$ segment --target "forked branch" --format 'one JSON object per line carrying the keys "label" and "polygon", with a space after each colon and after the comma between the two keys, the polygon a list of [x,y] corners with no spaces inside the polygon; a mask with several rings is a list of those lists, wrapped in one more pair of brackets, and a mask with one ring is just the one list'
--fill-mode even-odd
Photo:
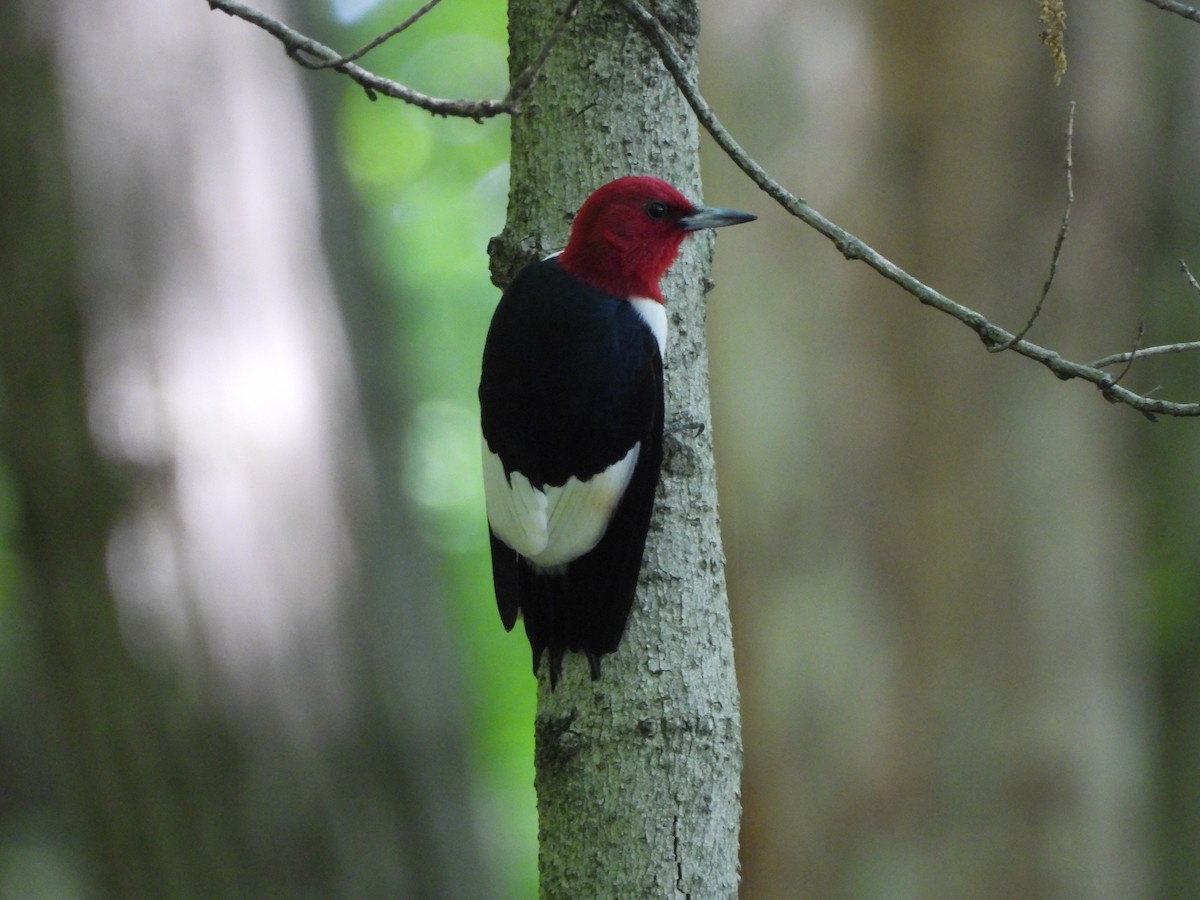
{"label": "forked branch", "polygon": [[345,63],[354,62],[414,24],[441,2],[441,0],[430,0],[400,23],[387,31],[379,35],[358,50],[334,60],[316,61],[306,60],[300,51],[293,52],[289,50],[289,54],[301,65],[311,69],[335,68]]}
{"label": "forked branch", "polygon": [[283,45],[288,55],[307,68],[331,68],[344,74],[360,85],[372,101],[382,95],[403,101],[437,115],[468,118],[478,121],[504,114],[517,114],[521,102],[532,88],[544,64],[574,18],[581,0],[570,0],[533,63],[515,79],[503,99],[455,99],[434,97],[369,71],[353,62],[405,29],[435,6],[438,0],[431,0],[406,20],[354,53],[344,56],[325,45],[291,28],[282,22],[237,0],[205,0],[211,8],[253,24],[277,38]]}

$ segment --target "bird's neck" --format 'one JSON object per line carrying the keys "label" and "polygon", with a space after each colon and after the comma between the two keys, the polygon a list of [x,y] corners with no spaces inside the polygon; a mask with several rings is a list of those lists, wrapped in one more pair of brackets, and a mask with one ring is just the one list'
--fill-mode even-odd
{"label": "bird's neck", "polygon": [[628,298],[648,298],[664,304],[659,281],[678,255],[679,243],[672,246],[652,246],[644,244],[621,246],[601,241],[579,241],[572,239],[559,257],[559,264],[567,271],[615,297]]}

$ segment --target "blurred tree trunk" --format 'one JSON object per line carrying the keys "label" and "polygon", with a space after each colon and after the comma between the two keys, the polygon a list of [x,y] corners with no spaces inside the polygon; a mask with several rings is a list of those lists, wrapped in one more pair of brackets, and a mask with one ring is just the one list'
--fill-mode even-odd
{"label": "blurred tree trunk", "polygon": [[[985,355],[976,340],[817,240],[782,228],[717,279],[747,301],[736,314],[716,304],[713,324],[723,511],[730,528],[730,586],[746,706],[745,891],[753,897],[1154,897],[1149,792],[1153,723],[1137,525],[1143,513],[1123,450],[1131,436],[1157,431],[1074,385],[1061,385],[1019,360]],[[713,3],[711,66],[734,74],[710,85],[710,97],[738,134],[784,182],[913,274],[1012,328],[1024,324],[1042,287],[1065,198],[1062,136],[1069,99],[1077,99],[1073,225],[1047,311],[1030,337],[1089,360],[1131,339],[1145,292],[1135,277],[1155,229],[1147,215],[1146,174],[1164,169],[1144,66],[1113,64],[1116,45],[1132,60],[1158,57],[1136,26],[1142,10],[1107,2],[1072,7],[1068,78],[1056,92],[1049,58],[1030,30],[1031,12],[1021,3],[806,2],[764,1],[746,9]]]}
{"label": "blurred tree trunk", "polygon": [[[1136,515],[1132,495],[1122,487],[1120,440],[1140,424],[1080,391],[1062,391],[1038,373],[979,356],[976,344],[898,302],[881,311],[873,330],[881,371],[903,411],[889,430],[889,457],[880,461],[870,562],[887,596],[886,618],[897,623],[895,775],[911,793],[897,820],[923,835],[923,844],[900,851],[920,896],[1127,898],[1152,894],[1148,849],[1149,719],[1145,707],[1147,645],[1133,625],[1138,546],[1114,523]],[[888,252],[948,291],[1017,328],[1027,319],[1044,276],[1065,197],[1062,136],[1070,94],[1055,93],[1044,49],[1027,39],[1022,12],[1011,5],[914,7],[899,0],[877,0],[876,34],[883,121],[876,151],[879,204],[866,214],[865,230],[886,229]],[[1102,178],[1086,172],[1075,182],[1074,226],[1046,316],[1033,339],[1082,350],[1121,342],[1132,329],[1126,309],[1094,302],[1138,295],[1138,285],[1117,262],[1133,249],[1118,232],[1084,271],[1077,264],[1095,225],[1097,192],[1116,202]],[[1088,92],[1083,58],[1071,83],[1087,120],[1075,132],[1076,159],[1102,140],[1091,130],[1099,103]],[[1033,146],[1045,148],[1039,162],[1018,169],[1015,163]],[[1135,219],[1144,211],[1144,198],[1126,195],[1124,207]],[[938,343],[936,365],[913,349]],[[1118,161],[1128,178],[1139,166],[1132,154]],[[863,276],[855,284],[867,296],[882,293]],[[1000,40],[1023,40],[1020,58]],[[1002,58],[1013,64],[994,71],[984,61]]]}
{"label": "blurred tree trunk", "polygon": [[[23,559],[22,598],[37,646],[45,701],[56,717],[55,727],[39,721],[81,831],[89,844],[92,882],[108,896],[186,895],[207,865],[214,896],[225,896],[240,864],[222,833],[228,830],[228,795],[219,779],[181,768],[160,751],[186,741],[186,720],[170,720],[168,710],[180,700],[134,664],[125,651],[105,568],[105,547],[120,508],[121,490],[116,472],[100,458],[89,435],[84,380],[84,336],[78,303],[65,144],[49,43],[37,40],[29,9],[8,2],[4,19],[21,27],[6,32],[2,165],[4,297],[0,303],[0,383],[3,389],[2,449],[16,484],[20,515],[15,536]],[[214,788],[200,804],[188,804],[189,783],[197,773]],[[227,736],[214,728],[209,738],[219,746]]]}
{"label": "blurred tree trunk", "polygon": [[[344,188],[329,191],[344,205],[334,213],[319,206],[307,111],[294,68],[263,36],[212,15],[203,4],[166,7],[144,0],[40,4],[7,0],[0,161],[0,451],[15,485],[22,602],[48,714],[38,720],[45,758],[59,766],[62,796],[86,853],[76,893],[119,897],[372,896],[489,896],[493,887],[476,845],[453,666],[416,532],[398,504],[394,392],[387,329],[378,326],[381,292],[360,278],[343,290],[350,301],[340,310],[318,234],[320,220],[354,221]],[[361,394],[355,364],[372,374]],[[71,868],[65,839],[60,867]]]}
{"label": "blurred tree trunk", "polygon": [[[1162,849],[1161,898],[1200,897],[1200,564],[1200,531],[1196,526],[1200,500],[1200,480],[1196,476],[1196,462],[1200,455],[1200,431],[1195,423],[1163,423],[1150,440],[1137,443],[1127,453],[1130,471],[1138,473],[1138,483],[1145,491],[1143,517],[1148,568],[1146,583],[1153,592],[1159,711],[1157,793],[1159,835]],[[1165,14],[1146,40],[1159,64],[1149,69],[1161,101],[1153,105],[1161,129],[1154,142],[1151,159],[1163,185],[1151,198],[1158,203],[1151,218],[1159,227],[1143,231],[1148,263],[1141,269],[1145,296],[1159,298],[1150,315],[1156,334],[1194,334],[1197,330],[1197,302],[1178,269],[1182,258],[1194,274],[1200,264],[1195,236],[1200,232],[1200,147],[1194,137],[1200,113],[1200,62],[1195,51],[1200,25]],[[1143,374],[1146,379],[1162,378],[1172,392],[1181,393],[1200,385],[1200,356],[1188,355]]]}
{"label": "blurred tree trunk", "polygon": [[[738,874],[740,719],[726,601],[710,431],[689,429],[670,434],[639,594],[620,650],[604,660],[604,679],[592,684],[578,655],[569,655],[556,693],[549,692],[543,665],[536,728],[541,892],[545,897],[666,896],[678,892],[707,897],[736,895]],[[700,194],[696,122],[646,40],[614,5],[586,4],[513,126],[509,218],[493,249],[493,269],[504,284],[523,262],[562,247],[572,213],[592,189],[622,174],[652,174],[672,182],[695,200]],[[664,285],[671,325],[666,363],[667,423],[709,421],[703,290],[712,250],[711,234],[690,240]],[[511,72],[518,73],[535,54],[562,4],[553,0],[514,0],[510,4]],[[655,5],[693,66],[699,24],[696,6],[689,0]]]}

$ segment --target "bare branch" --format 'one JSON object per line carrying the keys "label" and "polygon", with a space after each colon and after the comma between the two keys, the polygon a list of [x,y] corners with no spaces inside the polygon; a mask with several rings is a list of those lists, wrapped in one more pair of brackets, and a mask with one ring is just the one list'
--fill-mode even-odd
{"label": "bare branch", "polygon": [[[655,16],[637,0],[612,0],[632,17],[654,46],[666,68],[705,129],[738,167],[782,207],[831,241],[846,259],[861,261],[920,301],[956,319],[974,331],[988,348],[1009,342],[1014,336],[971,309],[961,305],[921,282],[784,188],[759,164],[748,155],[724,127],[687,76],[685,67],[669,35]],[[1059,353],[1020,338],[1012,347],[1013,351],[1043,365],[1061,379],[1079,378],[1093,384],[1111,401],[1126,404],[1151,419],[1157,414],[1175,416],[1200,416],[1200,403],[1182,403],[1159,400],[1133,392],[1114,383],[1113,376],[1094,367],[1065,359]]]}
{"label": "bare branch", "polygon": [[1200,9],[1181,3],[1176,0],[1147,0],[1150,4],[1159,8],[1165,11],[1171,12],[1195,22],[1200,23]]}
{"label": "bare branch", "polygon": [[[1141,349],[1136,351],[1137,358],[1141,359],[1155,356],[1186,352],[1200,351],[1200,340],[1190,342],[1182,342]],[[1107,356],[1096,360],[1088,364],[1092,368],[1102,368],[1126,362],[1135,355],[1133,351],[1128,351]]]}
{"label": "bare branch", "polygon": [[519,110],[520,103],[536,82],[538,73],[563,35],[574,16],[580,0],[570,0],[555,29],[547,39],[533,64],[520,75],[502,100],[482,99],[453,99],[433,97],[366,70],[352,61],[405,28],[435,5],[429,3],[406,21],[354,54],[344,57],[329,47],[296,31],[278,20],[237,0],[206,0],[211,9],[220,11],[253,24],[277,38],[283,45],[289,56],[308,68],[331,68],[346,75],[364,88],[370,100],[382,95],[403,101],[436,115],[467,118],[477,121],[503,114],[513,114]]}
{"label": "bare branch", "polygon": [[1024,339],[1039,318],[1057,272],[1058,261],[1069,230],[1069,217],[1074,198],[1073,189],[1073,166],[1072,149],[1075,102],[1070,101],[1068,120],[1065,136],[1066,142],[1065,158],[1066,180],[1066,203],[1053,250],[1048,277],[1044,284],[1038,301],[1030,317],[1024,327],[1008,341],[1000,345],[988,348],[990,352],[1001,352],[1011,349],[1015,344]]}
{"label": "bare branch", "polygon": [[293,54],[293,58],[300,64],[311,69],[334,68],[344,63],[356,61],[391,38],[405,30],[434,8],[442,0],[429,0],[425,4],[403,21],[386,32],[378,36],[358,50],[348,55],[332,61],[310,62],[305,60],[298,55]]}

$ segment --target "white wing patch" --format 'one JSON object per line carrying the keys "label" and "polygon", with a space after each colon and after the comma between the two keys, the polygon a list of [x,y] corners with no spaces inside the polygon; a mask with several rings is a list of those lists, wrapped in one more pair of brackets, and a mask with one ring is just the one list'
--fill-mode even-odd
{"label": "white wing patch", "polygon": [[634,297],[629,299],[630,304],[648,326],[656,339],[660,351],[660,355],[665,361],[668,326],[666,310],[664,304],[654,299]]}
{"label": "white wing patch", "polygon": [[594,548],[600,540],[632,476],[640,451],[640,443],[634,445],[625,457],[584,482],[572,477],[563,486],[538,489],[523,474],[515,471],[507,478],[502,463],[483,438],[482,446],[485,497],[489,525],[501,541],[541,569],[558,569]]}

